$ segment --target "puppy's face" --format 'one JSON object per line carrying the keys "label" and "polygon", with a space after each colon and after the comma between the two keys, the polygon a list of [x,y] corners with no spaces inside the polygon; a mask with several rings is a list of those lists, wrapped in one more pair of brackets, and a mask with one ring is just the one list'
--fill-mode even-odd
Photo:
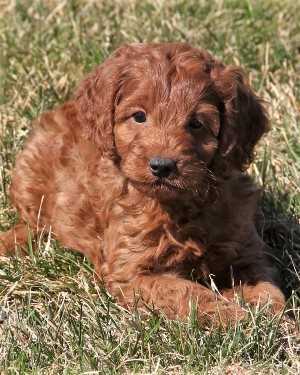
{"label": "puppy's face", "polygon": [[179,194],[187,193],[204,194],[212,177],[209,167],[217,151],[220,128],[220,101],[213,90],[211,78],[204,64],[198,61],[196,66],[188,62],[181,66],[176,60],[171,61],[161,55],[159,60],[150,64],[146,61],[140,67],[137,63],[135,68],[128,72],[118,96],[115,112],[114,134],[116,150],[120,158],[120,167],[124,175],[138,188],[161,197],[173,197]]}
{"label": "puppy's face", "polygon": [[268,130],[268,119],[260,100],[253,92],[245,80],[243,72],[239,67],[225,66],[206,52],[181,43],[163,43],[159,44],[134,44],[121,47],[82,82],[75,96],[79,119],[82,125],[84,136],[96,144],[100,154],[117,160],[121,172],[129,181],[146,194],[154,195],[162,199],[179,197],[194,194],[205,199],[205,195],[215,178],[226,171],[245,170],[252,160],[254,147],[263,134]]}

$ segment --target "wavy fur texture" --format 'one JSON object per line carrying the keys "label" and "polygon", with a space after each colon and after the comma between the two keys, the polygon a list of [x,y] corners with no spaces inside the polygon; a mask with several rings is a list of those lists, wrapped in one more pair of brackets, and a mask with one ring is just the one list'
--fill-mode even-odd
{"label": "wavy fur texture", "polygon": [[[180,43],[124,45],[88,76],[80,85],[73,99],[58,108],[43,114],[35,123],[23,150],[18,156],[12,177],[11,200],[20,215],[20,222],[9,231],[0,235],[0,255],[8,254],[18,246],[24,247],[27,240],[27,224],[36,235],[42,230],[50,231],[63,245],[83,253],[94,263],[96,272],[120,303],[128,307],[150,305],[162,311],[171,319],[185,318],[189,315],[192,302],[196,305],[200,323],[207,326],[224,325],[238,321],[246,316],[245,310],[235,302],[235,294],[240,293],[245,301],[252,304],[269,302],[276,313],[284,306],[284,296],[274,282],[272,268],[265,255],[265,246],[255,227],[260,192],[245,172],[252,160],[255,145],[269,128],[268,119],[261,101],[251,90],[240,67],[225,66],[205,51]],[[176,161],[176,170],[171,176],[160,178],[152,174],[148,163],[153,157],[167,158]],[[145,114],[145,121],[137,122],[134,117],[137,112]],[[220,292],[210,287],[212,282]]]}

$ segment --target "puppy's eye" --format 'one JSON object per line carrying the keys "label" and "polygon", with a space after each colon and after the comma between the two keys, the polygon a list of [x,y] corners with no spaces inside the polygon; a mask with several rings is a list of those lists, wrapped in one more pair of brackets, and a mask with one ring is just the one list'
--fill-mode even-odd
{"label": "puppy's eye", "polygon": [[133,117],[134,121],[138,123],[144,123],[146,120],[146,116],[145,112],[141,111],[137,111],[139,112],[134,113],[132,117]]}
{"label": "puppy's eye", "polygon": [[188,124],[188,128],[192,130],[198,130],[202,128],[204,127],[202,126],[204,126],[202,122],[195,118],[194,118],[190,120]]}

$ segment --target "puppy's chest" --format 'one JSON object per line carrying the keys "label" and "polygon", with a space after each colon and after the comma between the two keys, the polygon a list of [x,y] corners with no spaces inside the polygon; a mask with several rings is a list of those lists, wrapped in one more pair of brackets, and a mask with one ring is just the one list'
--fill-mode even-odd
{"label": "puppy's chest", "polygon": [[125,202],[115,206],[113,220],[106,233],[105,240],[109,262],[117,262],[122,258],[126,259],[124,266],[130,264],[140,271],[165,272],[174,272],[200,280],[207,278],[211,274],[218,275],[227,270],[234,261],[240,252],[239,243],[235,234],[236,226],[229,210],[224,210],[223,205],[206,207],[194,204],[194,202],[186,202],[182,204],[175,204],[167,207],[149,199],[150,200],[139,201],[138,205],[130,205]]}
{"label": "puppy's chest", "polygon": [[[230,235],[230,228],[224,221],[218,210],[212,213],[191,203],[180,206],[179,205],[170,210],[166,216],[165,224],[161,228],[157,228],[158,237],[156,237],[155,250],[152,257],[152,262],[153,270],[157,272],[178,272],[188,277],[192,277],[196,279],[205,279],[212,273],[216,275],[220,273],[229,267],[237,257],[240,250],[238,245]],[[148,239],[152,242],[153,249],[153,237]]]}

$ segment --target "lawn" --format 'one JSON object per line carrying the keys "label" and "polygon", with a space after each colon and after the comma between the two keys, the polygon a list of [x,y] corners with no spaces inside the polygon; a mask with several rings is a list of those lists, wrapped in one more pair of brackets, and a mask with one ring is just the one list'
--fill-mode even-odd
{"label": "lawn", "polygon": [[207,332],[199,327],[193,316],[186,322],[173,322],[151,312],[145,317],[126,311],[118,306],[101,285],[95,283],[91,264],[81,256],[62,248],[51,238],[41,238],[33,245],[29,240],[27,257],[0,258],[0,373],[7,374],[104,374],[126,373],[159,374],[300,374],[300,368],[300,140],[299,112],[300,104],[300,2],[296,0],[266,1],[242,0],[170,0],[110,1],[84,0],[80,1],[0,0],[0,231],[4,231],[16,221],[16,215],[10,203],[8,194],[11,170],[17,153],[22,147],[31,126],[31,121],[44,111],[62,103],[72,92],[83,75],[105,59],[122,42],[171,41],[186,41],[195,46],[206,48],[225,62],[244,66],[255,89],[266,100],[273,128],[257,148],[256,160],[249,172],[264,188],[265,192],[261,202],[265,215],[265,224],[260,233],[272,249],[271,256],[280,274],[283,289],[288,299],[285,316],[280,317],[267,317],[263,310],[253,309],[247,322],[226,331]]}

